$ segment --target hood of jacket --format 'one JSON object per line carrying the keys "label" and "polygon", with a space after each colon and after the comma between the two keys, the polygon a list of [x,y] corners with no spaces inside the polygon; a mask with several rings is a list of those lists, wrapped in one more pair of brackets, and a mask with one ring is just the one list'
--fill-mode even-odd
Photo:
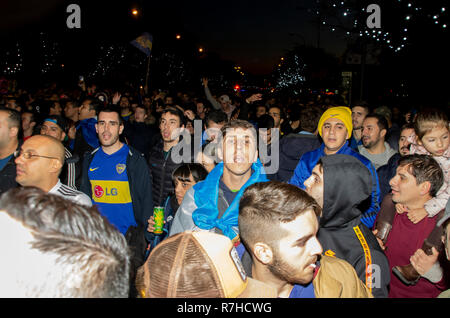
{"label": "hood of jacket", "polygon": [[340,154],[335,154],[322,157],[323,169],[324,199],[322,215],[320,221],[320,226],[323,228],[343,227],[347,225],[351,222],[360,219],[366,208],[365,204],[369,204],[372,186],[372,177],[366,166],[359,160],[352,156]]}

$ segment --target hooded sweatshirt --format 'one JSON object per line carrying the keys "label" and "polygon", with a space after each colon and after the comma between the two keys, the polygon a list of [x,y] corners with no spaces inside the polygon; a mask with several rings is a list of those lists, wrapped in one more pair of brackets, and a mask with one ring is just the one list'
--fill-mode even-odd
{"label": "hooded sweatshirt", "polygon": [[[323,180],[324,188],[323,192],[324,200],[318,235],[319,240],[323,247],[325,255],[332,256],[346,260],[354,267],[359,277],[368,288],[372,287],[373,297],[387,297],[390,278],[389,264],[374,235],[361,221],[361,208],[370,198],[372,186],[372,177],[368,169],[357,158],[348,155],[337,154],[326,156],[321,158],[323,165]],[[371,265],[373,270],[367,273],[366,268]]]}

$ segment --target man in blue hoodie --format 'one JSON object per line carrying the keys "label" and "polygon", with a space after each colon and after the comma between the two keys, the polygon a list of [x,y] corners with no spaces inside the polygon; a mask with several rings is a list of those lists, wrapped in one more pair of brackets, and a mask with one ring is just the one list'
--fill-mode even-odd
{"label": "man in blue hoodie", "polygon": [[238,221],[239,200],[247,187],[257,182],[264,182],[268,181],[262,165],[258,159],[256,132],[252,124],[242,120],[236,120],[222,126],[221,133],[222,140],[218,142],[218,156],[222,161],[208,175],[205,180],[194,185],[186,194],[175,216],[169,236],[188,230],[203,229],[225,235],[235,242],[239,240]]}
{"label": "man in blue hoodie", "polygon": [[[299,187],[305,189],[304,183],[311,175],[313,169],[321,157],[333,154],[344,154],[353,156],[360,160],[369,170],[372,176],[372,188],[370,204],[364,212],[361,222],[371,229],[373,226],[375,219],[380,208],[380,188],[377,173],[372,163],[368,159],[351,149],[347,141],[351,136],[353,128],[352,123],[351,111],[348,107],[341,106],[330,108],[323,113],[318,124],[318,131],[323,140],[323,143],[320,148],[306,153],[302,156],[289,182],[291,184]],[[341,181],[346,183],[346,180]]]}

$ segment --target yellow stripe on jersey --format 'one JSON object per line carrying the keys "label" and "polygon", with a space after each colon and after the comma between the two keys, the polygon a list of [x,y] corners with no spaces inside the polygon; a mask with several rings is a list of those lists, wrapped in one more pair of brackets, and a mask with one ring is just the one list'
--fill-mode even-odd
{"label": "yellow stripe on jersey", "polygon": [[115,181],[95,180],[91,180],[92,194],[92,198],[94,202],[100,203],[123,204],[130,203],[132,202],[131,197],[129,185],[128,181]]}

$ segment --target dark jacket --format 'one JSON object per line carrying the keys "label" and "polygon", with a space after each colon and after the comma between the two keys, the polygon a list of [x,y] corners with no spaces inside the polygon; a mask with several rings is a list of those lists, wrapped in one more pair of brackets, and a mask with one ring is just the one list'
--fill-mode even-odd
{"label": "dark jacket", "polygon": [[372,185],[372,177],[366,166],[353,156],[337,154],[322,157],[323,167],[324,200],[322,213],[319,224],[318,238],[323,248],[325,255],[334,256],[345,260],[353,266],[361,280],[367,285],[370,280],[366,275],[366,269],[368,265],[374,265],[373,281],[374,285],[372,292],[375,297],[387,297],[390,278],[390,270],[387,258],[381,249],[374,235],[361,221],[362,212],[359,207],[363,201],[370,200]]}
{"label": "dark jacket", "polygon": [[[20,185],[15,181],[16,175],[16,167],[14,154],[0,172],[0,195],[12,188],[18,187]],[[23,141],[20,140],[18,146],[16,150],[19,150],[23,142]]]}
{"label": "dark jacket", "polygon": [[0,172],[0,195],[5,192],[12,188],[14,188],[18,186],[18,184],[15,179],[16,177],[16,166],[15,161],[14,163],[15,158],[13,155],[12,157],[6,164]]}
{"label": "dark jacket", "polygon": [[[129,184],[134,216],[137,224],[141,226],[147,227],[147,222],[153,212],[152,185],[149,169],[142,154],[129,145],[129,152],[126,163],[127,168],[126,169]],[[92,190],[90,181],[88,177],[88,172],[89,166],[99,148],[98,148],[93,151],[85,155],[83,162],[83,172],[81,188],[80,190],[92,198]]]}
{"label": "dark jacket", "polygon": [[159,133],[154,126],[148,125],[145,123],[135,122],[131,122],[127,121],[123,123],[125,127],[123,135],[128,140],[128,144],[132,146],[143,154],[148,161],[148,152],[154,145],[152,141],[156,139],[153,137]]}
{"label": "dark jacket", "polygon": [[382,202],[383,200],[386,195],[386,194],[390,193],[391,189],[389,182],[396,174],[396,170],[398,166],[398,161],[401,157],[400,153],[396,153],[388,160],[387,164],[384,165],[378,168],[377,171],[380,187],[380,197]]}
{"label": "dark jacket", "polygon": [[320,147],[321,143],[319,139],[316,135],[302,134],[289,134],[280,140],[279,155],[279,169],[275,179],[279,181],[286,182],[290,180],[299,161],[303,154],[310,151],[314,150]]}
{"label": "dark jacket", "polygon": [[[175,163],[172,158],[172,152],[175,147],[177,148],[182,146],[184,142],[182,138],[179,143],[179,144],[173,147],[165,157],[163,149],[164,144],[161,138],[152,149],[149,154],[149,166],[153,181],[153,201],[156,206],[162,206],[169,194],[174,192],[174,186],[172,180],[172,174],[175,169],[179,167],[182,163]],[[194,153],[193,148],[193,143],[193,142],[189,145],[191,153],[187,162],[193,162]]]}

